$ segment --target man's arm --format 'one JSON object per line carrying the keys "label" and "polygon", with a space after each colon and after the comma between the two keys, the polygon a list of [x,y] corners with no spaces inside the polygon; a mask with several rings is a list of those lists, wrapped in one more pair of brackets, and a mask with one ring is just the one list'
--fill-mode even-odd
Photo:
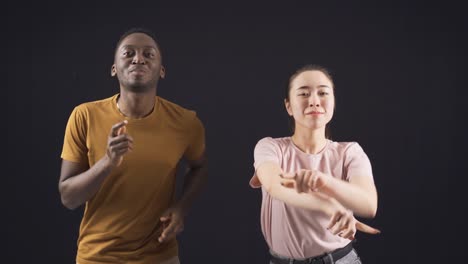
{"label": "man's arm", "polygon": [[91,198],[99,189],[104,179],[109,175],[113,168],[120,165],[124,154],[132,150],[133,140],[126,132],[125,127],[127,120],[114,125],[111,130],[108,140],[106,155],[90,168],[87,163],[80,163],[62,160],[61,173],[60,172],[59,189],[63,205],[72,210],[83,204]]}
{"label": "man's arm", "polygon": [[183,221],[194,201],[202,190],[207,180],[207,160],[205,152],[198,160],[188,161],[188,168],[184,180],[182,192],[181,196],[174,206],[173,206],[164,212],[160,219],[163,223],[163,231],[159,239],[160,243],[166,241],[174,237],[183,230],[184,226]]}
{"label": "man's arm", "polygon": [[63,160],[62,161],[61,172],[59,184],[59,189],[61,196],[61,200],[64,206],[72,210],[83,204],[87,201],[97,192],[100,187],[102,182],[110,172],[112,170],[112,166],[107,156],[105,156],[92,167],[88,169],[88,164],[84,164]]}
{"label": "man's arm", "polygon": [[207,180],[208,173],[207,172],[207,158],[204,152],[201,157],[197,160],[192,161],[188,161],[188,168],[185,175],[181,197],[176,204],[179,207],[183,210],[185,214],[187,213],[196,197],[197,197],[203,188]]}

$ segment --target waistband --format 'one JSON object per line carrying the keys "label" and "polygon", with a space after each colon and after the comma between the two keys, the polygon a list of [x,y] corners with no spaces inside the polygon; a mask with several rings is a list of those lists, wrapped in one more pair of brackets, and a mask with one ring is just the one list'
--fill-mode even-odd
{"label": "waistband", "polygon": [[342,258],[351,252],[353,249],[352,241],[349,244],[342,248],[337,249],[329,253],[322,254],[322,255],[299,260],[287,258],[281,258],[270,253],[272,263],[277,264],[328,264],[333,263],[338,260]]}

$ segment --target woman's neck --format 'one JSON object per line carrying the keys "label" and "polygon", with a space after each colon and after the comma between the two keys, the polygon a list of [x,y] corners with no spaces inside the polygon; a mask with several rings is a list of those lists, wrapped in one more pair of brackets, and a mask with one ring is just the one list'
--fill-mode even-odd
{"label": "woman's neck", "polygon": [[317,129],[307,129],[296,127],[295,131],[292,137],[293,143],[301,150],[306,153],[311,154],[316,154],[320,152],[327,144],[327,140],[325,136],[325,128]]}

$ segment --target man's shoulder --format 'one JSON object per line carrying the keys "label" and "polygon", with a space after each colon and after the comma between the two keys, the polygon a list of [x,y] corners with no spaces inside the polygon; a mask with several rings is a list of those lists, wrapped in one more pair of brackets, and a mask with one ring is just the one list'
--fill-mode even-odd
{"label": "man's shoulder", "polygon": [[196,111],[187,108],[175,103],[163,98],[158,96],[157,98],[158,100],[160,110],[164,112],[166,114],[171,117],[178,118],[192,118],[196,115]]}
{"label": "man's shoulder", "polygon": [[114,95],[112,96],[107,98],[95,100],[92,100],[78,104],[75,108],[80,111],[89,111],[97,108],[110,107],[116,95]]}

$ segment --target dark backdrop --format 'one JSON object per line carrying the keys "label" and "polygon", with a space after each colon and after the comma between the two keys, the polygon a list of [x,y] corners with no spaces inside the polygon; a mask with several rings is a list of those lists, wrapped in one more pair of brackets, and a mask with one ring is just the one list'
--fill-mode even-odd
{"label": "dark backdrop", "polygon": [[139,3],[135,1],[122,5],[103,6],[73,3],[18,6],[8,10],[8,28],[4,37],[7,47],[5,65],[8,69],[6,101],[8,119],[2,122],[7,131],[4,142],[7,147],[2,193],[6,206],[2,214],[5,253],[8,263],[74,263],[78,230],[83,207],[71,212],[61,205],[57,187],[60,167],[60,155],[66,122],[73,107],[80,103],[110,96],[118,92],[118,82],[110,76],[114,47],[122,31],[133,26],[146,26],[155,31],[162,49],[168,77],[159,84],[158,95],[196,111],[206,127],[209,162],[209,183],[186,220],[186,229],[179,237],[182,263],[267,263],[267,248],[260,231],[259,214],[262,192],[250,188],[248,182],[253,172],[253,149],[257,141],[266,136],[277,137],[291,135],[282,101],[287,78],[294,69],[306,63],[322,64],[330,69],[335,78],[337,107],[332,126],[333,139],[339,141],[358,141],[371,159],[379,198],[379,209],[375,219],[366,221],[383,231],[377,236],[358,234],[356,247],[365,263],[442,263],[462,255],[463,249],[454,242],[463,227],[450,206],[463,194],[449,191],[449,180],[467,173],[461,159],[465,151],[460,145],[464,120],[462,105],[465,92],[463,77],[465,71],[467,20],[461,6],[448,2],[431,2],[355,4],[319,1],[297,2],[291,1],[286,4],[219,4]]}

